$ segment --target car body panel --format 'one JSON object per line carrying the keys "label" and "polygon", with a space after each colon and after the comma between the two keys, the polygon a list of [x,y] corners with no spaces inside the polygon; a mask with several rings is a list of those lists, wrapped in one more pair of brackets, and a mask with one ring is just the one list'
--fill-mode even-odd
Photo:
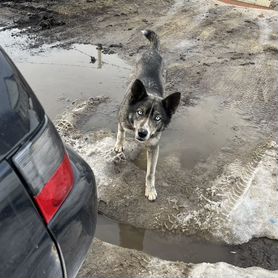
{"label": "car body panel", "polygon": [[22,183],[10,165],[5,161],[0,162],[0,244],[1,248],[0,257],[0,277],[19,278],[35,278],[54,277],[56,278],[63,277],[62,266],[60,260],[58,251],[53,240],[47,230],[29,195],[25,189]]}
{"label": "car body panel", "polygon": [[95,232],[97,213],[96,189],[94,176],[92,171],[85,161],[81,158],[71,149],[67,147],[67,151],[73,167],[75,179],[74,188],[55,216],[53,220],[49,223],[48,227],[58,244],[62,254],[68,277],[75,277],[83,261],[92,241],[93,236]]}

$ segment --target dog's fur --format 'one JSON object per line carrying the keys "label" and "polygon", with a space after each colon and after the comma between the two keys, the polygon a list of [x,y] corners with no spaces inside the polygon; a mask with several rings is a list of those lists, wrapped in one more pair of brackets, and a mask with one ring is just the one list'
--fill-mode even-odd
{"label": "dog's fur", "polygon": [[163,131],[169,123],[179,104],[180,100],[180,93],[174,93],[163,99],[164,87],[162,81],[162,73],[163,69],[162,62],[162,58],[159,52],[160,45],[158,35],[150,30],[141,31],[150,42],[150,48],[143,53],[136,64],[136,68],[135,75],[127,90],[127,92],[119,110],[118,125],[118,131],[116,144],[114,150],[117,152],[123,152],[123,146],[125,138],[125,129],[134,131],[136,140],[146,145],[147,149],[147,170],[145,188],[145,196],[151,201],[155,200],[157,196],[155,185],[155,173],[159,151],[159,140]]}

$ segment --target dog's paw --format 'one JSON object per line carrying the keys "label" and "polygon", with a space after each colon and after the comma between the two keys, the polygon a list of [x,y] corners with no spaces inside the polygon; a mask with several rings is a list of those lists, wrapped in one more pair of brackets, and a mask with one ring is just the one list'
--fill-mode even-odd
{"label": "dog's paw", "polygon": [[126,158],[124,153],[122,152],[118,153],[117,153],[112,160],[114,164],[118,164],[127,162],[126,161]]}
{"label": "dog's paw", "polygon": [[157,193],[155,188],[152,188],[146,187],[145,192],[145,196],[147,197],[149,201],[153,201],[156,200],[157,196]]}
{"label": "dog's paw", "polygon": [[117,153],[122,153],[124,149],[123,146],[124,145],[117,144],[116,146],[115,144],[114,151]]}

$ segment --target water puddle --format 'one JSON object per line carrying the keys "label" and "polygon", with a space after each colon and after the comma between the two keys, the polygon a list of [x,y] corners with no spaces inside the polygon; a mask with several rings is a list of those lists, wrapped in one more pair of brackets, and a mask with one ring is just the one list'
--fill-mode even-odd
{"label": "water puddle", "polygon": [[[248,125],[235,110],[227,108],[219,97],[209,97],[199,101],[198,105],[187,107],[183,113],[176,115],[174,119],[166,130],[161,138],[160,160],[161,160],[169,155],[174,154],[179,160],[184,169],[191,169],[199,162],[203,162],[211,155],[225,149],[228,144],[234,137],[239,126],[243,127],[248,127]],[[146,169],[146,158],[144,153],[135,160],[135,164],[142,169]]]}
{"label": "water puddle", "polygon": [[[40,101],[51,118],[53,118],[64,110],[66,106],[76,99],[88,99],[89,97],[103,95],[108,96],[119,102],[124,92],[127,78],[130,73],[130,66],[123,61],[115,54],[103,54],[102,50],[93,45],[73,44],[66,49],[52,45],[46,45],[38,49],[29,49],[27,45],[32,44],[32,38],[20,34],[19,30],[13,29],[0,32],[0,39],[1,45],[13,60],[24,76],[29,84],[35,92]],[[90,62],[92,56],[95,61],[95,63]]]}
{"label": "water puddle", "polygon": [[155,231],[136,228],[130,225],[118,223],[102,215],[98,215],[98,223],[96,231],[96,237],[106,242],[123,247],[139,250],[162,259],[174,261],[183,261],[189,263],[199,263],[206,262],[210,263],[225,262],[242,267],[246,267],[257,266],[272,270],[278,265],[278,242],[264,238],[258,239],[254,239],[245,244],[235,246],[201,240],[193,237],[177,235],[169,235]]}

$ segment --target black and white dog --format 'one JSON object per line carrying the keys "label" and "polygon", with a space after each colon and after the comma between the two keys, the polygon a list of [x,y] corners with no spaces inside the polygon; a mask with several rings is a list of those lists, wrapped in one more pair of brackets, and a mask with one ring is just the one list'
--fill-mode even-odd
{"label": "black and white dog", "polygon": [[136,64],[136,68],[134,77],[128,88],[124,99],[120,107],[118,121],[118,131],[116,144],[114,149],[117,153],[122,152],[125,138],[125,130],[130,130],[134,131],[136,140],[146,145],[147,149],[147,170],[145,188],[145,196],[151,201],[155,200],[157,196],[155,185],[155,173],[159,152],[159,140],[161,136],[161,132],[166,128],[169,123],[179,104],[181,95],[177,92],[163,98],[164,93],[164,89],[162,81],[162,70],[163,72],[162,58],[159,52],[160,45],[158,37],[156,33],[150,30],[141,31],[150,42],[150,48],[143,53]]}

